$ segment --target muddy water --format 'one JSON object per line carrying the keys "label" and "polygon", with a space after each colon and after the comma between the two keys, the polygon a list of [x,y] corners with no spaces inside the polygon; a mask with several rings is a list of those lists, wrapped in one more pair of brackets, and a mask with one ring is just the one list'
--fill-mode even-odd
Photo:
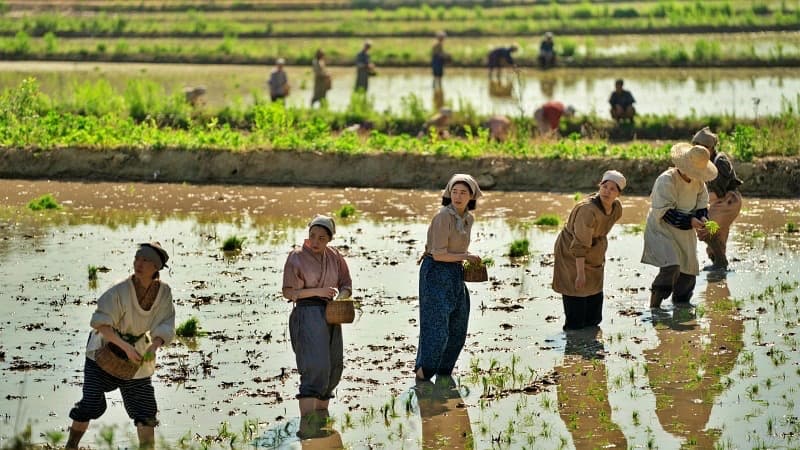
{"label": "muddy water", "polygon": [[[792,69],[663,69],[615,70],[595,69],[538,71],[534,69],[523,69],[521,78],[509,80],[515,89],[513,96],[501,97],[490,95],[486,72],[481,69],[448,68],[444,82],[444,102],[459,110],[467,103],[480,114],[519,114],[520,97],[525,115],[531,115],[536,106],[547,100],[556,99],[575,106],[581,114],[595,112],[602,117],[607,116],[607,101],[616,79],[622,77],[637,100],[636,108],[642,113],[687,116],[693,114],[731,114],[740,117],[752,117],[781,112],[785,99],[795,108],[800,88],[800,78]],[[254,91],[266,96],[266,79],[271,68],[251,66],[212,66],[161,64],[124,64],[21,62],[0,62],[0,87],[16,86],[24,77],[33,76],[40,80],[43,91],[57,98],[69,99],[75,83],[106,78],[121,93],[130,79],[149,79],[161,84],[170,92],[180,92],[185,86],[207,86],[206,104],[216,107],[240,101],[244,104],[252,103]],[[380,111],[389,109],[398,114],[404,110],[402,98],[413,93],[420,97],[426,108],[432,109],[434,101],[429,70],[420,68],[404,69],[379,69],[379,75],[371,79],[369,92],[375,108]],[[333,87],[328,96],[331,109],[342,110],[348,106],[355,80],[353,68],[332,68]],[[313,82],[309,67],[288,67],[292,90],[288,103],[304,107],[310,99]]]}
{"label": "muddy water", "polygon": [[[565,218],[574,201],[571,195],[525,192],[488,193],[478,206],[473,251],[495,258],[491,282],[469,285],[473,301],[468,340],[458,364],[458,386],[415,385],[411,374],[418,331],[416,256],[422,251],[427,222],[436,209],[438,192],[362,189],[344,190],[140,184],[58,183],[2,180],[0,306],[5,313],[0,323],[0,435],[3,441],[30,422],[37,442],[46,440],[39,434],[66,426],[70,405],[79,399],[83,348],[95,297],[113,282],[130,273],[133,243],[158,239],[172,255],[172,269],[163,277],[173,288],[179,322],[195,315],[208,336],[178,342],[161,353],[155,384],[160,403],[160,435],[172,444],[183,437],[225,448],[235,435],[235,447],[354,448],[543,448],[600,446],[678,448],[684,445],[738,447],[797,447],[800,407],[796,403],[798,330],[800,322],[796,287],[800,236],[783,232],[786,222],[800,223],[800,205],[794,200],[749,200],[734,230],[730,254],[734,271],[718,282],[699,276],[694,309],[652,313],[646,305],[654,269],[639,263],[646,198],[624,197],[625,214],[610,240],[604,319],[600,333],[563,334],[560,299],[548,288],[556,229],[531,226],[532,219],[549,212]],[[315,212],[331,212],[349,202],[360,212],[354,219],[339,220],[334,244],[345,250],[362,308],[355,324],[345,325],[345,373],[331,406],[332,425],[317,438],[297,443],[296,370],[287,332],[290,307],[279,297],[281,274],[287,251],[304,238],[306,220]],[[84,443],[94,444],[103,426],[115,426],[115,439],[124,446],[135,434],[117,394],[112,393],[107,413],[92,428]],[[52,192],[65,209],[43,213],[26,211],[27,200]],[[222,240],[233,233],[247,238],[240,256],[227,258],[219,249]],[[515,261],[504,255],[512,239],[529,238],[533,255]],[[87,280],[87,265],[104,266],[95,289]]]}

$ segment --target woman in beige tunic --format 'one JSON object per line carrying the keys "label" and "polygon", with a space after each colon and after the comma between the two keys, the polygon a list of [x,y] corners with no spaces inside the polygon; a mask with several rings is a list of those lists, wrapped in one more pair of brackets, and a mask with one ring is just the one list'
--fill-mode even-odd
{"label": "woman in beige tunic", "polygon": [[605,172],[600,183],[598,193],[587,198],[577,204],[570,214],[566,225],[559,235],[555,244],[554,253],[555,261],[552,288],[562,295],[565,318],[564,330],[577,329],[598,325],[602,319],[604,266],[607,247],[607,234],[622,215],[622,207],[618,198],[626,184],[626,180],[620,172],[613,170]]}
{"label": "woman in beige tunic", "polygon": [[311,101],[311,107],[317,102],[324,106],[327,102],[326,96],[327,92],[331,87],[331,78],[326,66],[325,55],[322,49],[318,49],[312,62],[312,67],[314,78],[313,95]]}
{"label": "woman in beige tunic", "polygon": [[671,152],[672,160],[675,166],[668,169],[657,178],[651,193],[651,208],[647,217],[644,239],[643,263],[653,265],[660,268],[659,273],[651,285],[650,308],[659,308],[663,300],[672,295],[672,303],[677,306],[689,306],[699,269],[697,254],[697,237],[695,231],[704,229],[708,214],[709,196],[705,183],[717,177],[717,169],[710,160],[709,153],[705,147],[686,143],[680,143],[673,146]]}

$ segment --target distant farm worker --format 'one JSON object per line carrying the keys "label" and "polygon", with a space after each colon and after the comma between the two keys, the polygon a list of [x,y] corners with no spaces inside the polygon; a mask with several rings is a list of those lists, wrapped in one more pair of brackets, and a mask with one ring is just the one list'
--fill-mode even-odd
{"label": "distant farm worker", "polygon": [[737,177],[731,161],[727,155],[717,150],[719,143],[719,138],[706,127],[694,135],[691,143],[704,146],[710,152],[710,158],[717,170],[717,177],[706,183],[709,195],[709,208],[708,217],[719,225],[719,229],[713,234],[704,228],[698,230],[698,237],[707,244],[707,253],[712,262],[710,266],[704,267],[704,270],[719,271],[726,271],[728,267],[728,260],[726,254],[728,239],[731,225],[738,216],[742,206],[742,198],[738,187],[744,183]]}
{"label": "distant farm worker", "polygon": [[314,77],[313,93],[311,101],[311,107],[318,101],[322,105],[327,104],[326,94],[331,89],[332,83],[331,76],[327,69],[325,59],[325,55],[322,49],[318,49],[312,61],[312,69]]}
{"label": "distant farm worker", "polygon": [[673,306],[689,306],[699,271],[696,230],[704,229],[708,216],[709,196],[705,183],[717,178],[717,169],[711,161],[708,150],[704,146],[678,142],[671,148],[671,156],[674,166],[663,172],[654,183],[651,195],[651,207],[646,221],[642,262],[659,268],[659,272],[651,286],[650,308],[659,308],[663,300],[671,295]]}
{"label": "distant farm worker", "polygon": [[512,126],[511,120],[506,115],[494,115],[489,118],[486,123],[486,126],[489,130],[489,139],[500,142],[504,142],[509,136]]}
{"label": "distant farm worker", "polygon": [[419,137],[428,136],[432,127],[440,138],[450,138],[449,129],[450,121],[452,117],[452,110],[449,108],[441,108],[439,112],[426,121],[423,125],[423,130],[420,130]]}
{"label": "distant farm worker", "polygon": [[610,112],[613,119],[618,122],[625,120],[632,121],[635,115],[635,109],[633,105],[636,101],[630,91],[623,89],[624,80],[618,78],[615,83],[615,89],[610,96],[609,101],[611,108]]}
{"label": "distant farm worker", "polygon": [[343,345],[341,325],[327,324],[325,312],[327,302],[351,297],[352,283],[348,266],[342,255],[336,249],[327,246],[336,234],[334,219],[317,214],[309,224],[308,237],[301,246],[291,251],[287,258],[284,268],[282,295],[294,304],[289,320],[290,338],[300,376],[298,399],[301,419],[318,411],[324,415],[343,373]]}
{"label": "distant farm worker", "polygon": [[445,63],[450,60],[450,55],[445,52],[444,47],[444,41],[447,34],[443,31],[436,32],[436,39],[432,47],[431,65],[433,74],[433,86],[434,90],[442,90],[442,80]]}
{"label": "distant farm worker", "polygon": [[517,67],[511,54],[518,50],[517,44],[513,44],[508,47],[499,47],[490,51],[488,55],[488,62],[489,80],[497,79],[497,82],[501,80],[502,72],[502,67],[507,66]]}
{"label": "distant farm worker", "polygon": [[370,58],[369,52],[372,46],[371,41],[367,40],[364,43],[361,51],[356,55],[356,79],[355,90],[366,92],[368,88],[368,81],[370,76],[374,75],[375,71],[375,67]]}
{"label": "distant farm worker", "polygon": [[442,194],[442,207],[434,217],[428,228],[425,249],[419,274],[419,292],[420,334],[414,371],[417,379],[427,380],[435,376],[451,376],[466,339],[470,307],[469,293],[464,281],[464,261],[479,265],[482,258],[469,252],[470,239],[474,218],[470,211],[475,209],[477,200],[482,195],[477,181],[469,174],[454,174],[448,182]]}
{"label": "distant farm worker", "polygon": [[268,82],[272,102],[279,100],[283,101],[289,94],[289,90],[290,90],[287,73],[284,69],[285,61],[282,57],[276,60],[276,67],[271,73]]}
{"label": "distant farm worker", "polygon": [[187,87],[183,89],[185,99],[187,103],[194,107],[202,106],[204,102],[203,97],[208,90],[203,86],[196,86],[194,87]]}
{"label": "distant farm worker", "polygon": [[562,116],[570,117],[575,114],[575,109],[571,106],[565,106],[562,102],[556,101],[549,101],[534,111],[534,117],[539,131],[541,135],[553,134],[557,134]]}
{"label": "distant farm worker", "polygon": [[[158,424],[157,415],[158,408],[151,378],[155,370],[157,351],[175,338],[175,311],[170,287],[159,279],[159,271],[166,266],[168,255],[158,242],[139,244],[133,262],[133,274],[111,287],[98,298],[96,308],[90,320],[91,332],[87,343],[83,372],[84,376],[81,400],[70,410],[69,417],[73,420],[65,449],[78,449],[80,441],[91,421],[100,418],[107,409],[105,393],[119,389],[127,413],[136,426],[140,449],[153,449],[155,440],[154,427]],[[116,371],[120,367],[126,367],[128,371]]]}
{"label": "distant farm worker", "polygon": [[556,55],[554,47],[553,33],[548,31],[545,34],[543,39],[540,44],[538,59],[541,68],[544,69],[554,66],[556,61]]}
{"label": "distant farm worker", "polygon": [[564,330],[572,330],[598,325],[602,320],[604,273],[605,257],[608,244],[607,235],[622,215],[622,206],[618,199],[626,185],[626,178],[617,170],[609,170],[603,174],[597,193],[586,198],[578,203],[570,213],[567,223],[558,236],[554,250],[553,290],[561,294],[565,317]]}

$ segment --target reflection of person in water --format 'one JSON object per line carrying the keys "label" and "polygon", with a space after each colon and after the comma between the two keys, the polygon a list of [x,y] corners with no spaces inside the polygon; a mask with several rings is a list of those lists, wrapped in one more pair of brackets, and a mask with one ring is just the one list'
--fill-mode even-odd
{"label": "reflection of person in water", "polygon": [[434,382],[418,380],[415,391],[422,421],[422,449],[460,449],[469,448],[473,440],[469,416],[458,388],[452,378],[448,376],[438,376]]}
{"label": "reflection of person in water", "polygon": [[611,421],[611,408],[608,401],[606,369],[604,359],[604,350],[598,326],[566,332],[566,343],[564,359],[561,367],[554,369],[560,374],[557,389],[559,413],[572,435],[575,449],[612,447],[621,448],[628,448],[625,437],[617,425]]}
{"label": "reflection of person in water", "polygon": [[720,432],[706,427],[716,398],[722,393],[721,379],[730,373],[743,346],[742,337],[744,326],[742,319],[729,299],[730,293],[724,281],[720,283],[709,283],[706,290],[706,306],[704,319],[708,321],[709,327],[701,327],[690,309],[675,309],[673,315],[661,310],[655,310],[653,323],[659,338],[659,347],[644,352],[647,363],[647,371],[658,408],[656,413],[664,430],[678,438],[693,439],[697,448],[713,448]]}

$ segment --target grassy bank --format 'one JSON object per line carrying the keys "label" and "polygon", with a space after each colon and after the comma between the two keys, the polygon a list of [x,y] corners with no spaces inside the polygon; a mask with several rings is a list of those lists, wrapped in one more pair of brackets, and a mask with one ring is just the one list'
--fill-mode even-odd
{"label": "grassy bank", "polygon": [[481,6],[435,6],[403,7],[395,9],[352,9],[332,11],[309,8],[304,10],[255,12],[249,11],[223,10],[208,14],[188,6],[173,12],[116,13],[112,11],[105,12],[72,14],[64,8],[57,14],[35,10],[15,11],[0,20],[0,33],[10,35],[23,31],[34,36],[42,36],[49,32],[62,36],[147,36],[219,37],[233,35],[256,37],[311,36],[430,36],[438,30],[444,29],[453,34],[476,36],[539,35],[546,30],[557,30],[561,34],[625,33],[634,30],[654,32],[664,29],[711,33],[716,29],[762,30],[771,27],[790,27],[800,23],[800,10],[790,2],[727,0],[704,2],[673,1],[645,2],[546,4],[485,8]]}
{"label": "grassy bank", "polygon": [[[581,116],[562,122],[561,133],[565,138],[554,141],[535,136],[530,118],[515,118],[515,136],[504,143],[491,142],[482,124],[486,118],[477,116],[467,104],[456,110],[451,130],[457,137],[444,139],[422,130],[422,125],[429,114],[414,95],[405,99],[403,110],[393,114],[375,111],[366,96],[354,95],[348,108],[343,113],[320,109],[287,108],[258,99],[253,106],[231,105],[215,111],[194,110],[184,102],[181,94],[168,95],[155,83],[140,81],[130,83],[124,93],[116,93],[105,81],[74,86],[72,99],[55,102],[40,92],[36,80],[28,79],[17,88],[6,90],[0,97],[0,146],[49,150],[64,147],[113,148],[162,148],[240,150],[264,149],[353,153],[379,153],[392,152],[441,155],[468,158],[489,155],[556,158],[606,157],[665,159],[672,142],[633,141],[612,144],[608,139],[686,140],[697,129],[707,124],[721,133],[724,150],[745,161],[764,156],[797,156],[800,131],[797,105],[787,103],[779,116],[763,118],[758,122],[742,121],[732,117],[692,117],[686,118],[641,116],[635,125],[622,127],[593,116]],[[350,124],[372,123],[373,129],[367,135],[343,130]]]}

